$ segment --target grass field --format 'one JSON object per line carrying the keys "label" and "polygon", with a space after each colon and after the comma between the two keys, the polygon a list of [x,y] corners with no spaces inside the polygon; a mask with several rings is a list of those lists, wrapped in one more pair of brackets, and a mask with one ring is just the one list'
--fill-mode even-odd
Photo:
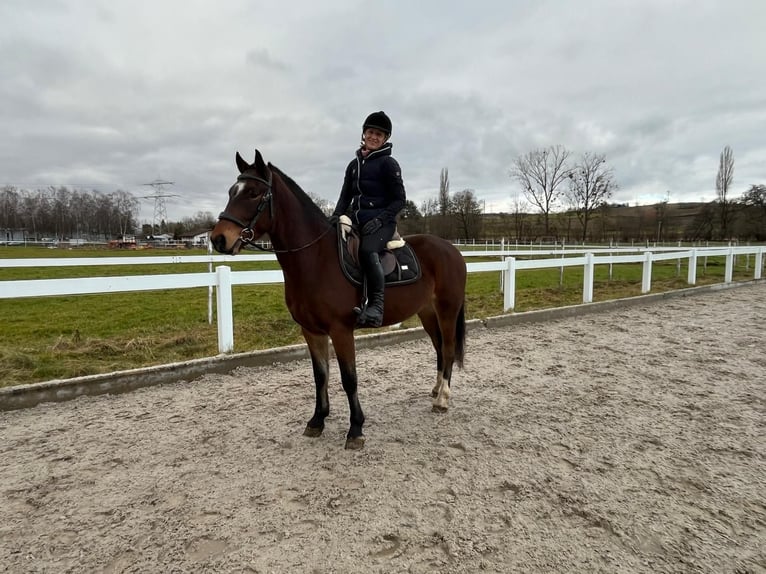
{"label": "grass field", "polygon": [[[217,355],[217,326],[208,322],[208,289],[202,288],[145,292],[0,300],[0,387],[146,366]],[[282,285],[234,286],[235,353],[302,342],[299,328],[294,324],[285,306]],[[516,282],[516,312],[581,303],[583,272],[581,268],[566,268],[561,283],[559,269],[518,271]],[[207,264],[165,264],[50,268],[0,268],[0,280],[186,273],[207,271]],[[481,318],[502,314],[503,296],[499,289],[499,272],[468,274],[466,314],[468,319]],[[607,266],[596,266],[594,289],[594,301],[640,295],[642,266],[626,264],[615,266],[610,280]],[[38,248],[0,247],[0,259],[23,258],[143,256],[179,255],[178,251],[123,252],[100,250],[61,250]],[[685,264],[679,276],[675,261],[653,264],[652,293],[687,287]],[[698,285],[721,283],[724,277],[724,262],[722,258],[708,258],[706,269],[699,260]],[[278,267],[276,261],[234,263],[233,270],[273,269]],[[748,270],[743,257],[739,257],[734,276],[735,280],[752,279],[752,258]],[[416,317],[405,322],[404,327],[419,325]],[[183,255],[204,253],[184,250]]]}

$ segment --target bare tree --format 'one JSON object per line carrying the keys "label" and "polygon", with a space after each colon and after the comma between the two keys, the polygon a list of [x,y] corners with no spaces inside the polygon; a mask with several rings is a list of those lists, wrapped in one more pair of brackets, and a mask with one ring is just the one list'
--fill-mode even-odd
{"label": "bare tree", "polygon": [[420,208],[420,211],[424,217],[429,217],[437,215],[439,213],[438,204],[438,200],[434,198],[430,198],[423,201]]}
{"label": "bare tree", "polygon": [[546,235],[548,235],[550,230],[549,217],[552,210],[557,204],[560,194],[559,188],[564,180],[568,178],[570,170],[568,165],[569,151],[561,145],[532,151],[515,159],[510,175],[518,181],[524,194],[531,203],[537,207],[543,215]]}
{"label": "bare tree", "polygon": [[186,233],[195,232],[212,229],[215,225],[217,220],[210,211],[197,211],[194,216],[188,217],[183,217],[177,225],[180,229],[181,233]]}
{"label": "bare tree", "polygon": [[18,215],[21,210],[21,204],[22,198],[18,191],[13,186],[5,186],[0,192],[0,205],[2,205],[2,210],[0,210],[0,227],[7,229],[15,229],[18,225]]}
{"label": "bare tree", "polygon": [[654,205],[657,225],[657,232],[656,241],[661,243],[664,239],[664,226],[666,222],[667,208],[670,197],[670,191],[667,191],[664,200]]}
{"label": "bare tree", "polygon": [[323,213],[329,217],[333,212],[335,204],[313,192],[307,192],[307,194],[312,201],[318,206]]}
{"label": "bare tree", "polygon": [[436,207],[438,211],[430,219],[430,232],[438,235],[444,238],[453,237],[453,221],[450,216],[452,208],[449,187],[449,181],[448,168],[444,167],[440,173],[440,183],[438,195],[436,199]]}
{"label": "bare tree", "polygon": [[741,200],[743,204],[752,206],[764,211],[766,214],[766,185],[759,185],[753,184],[743,195]]}
{"label": "bare tree", "polygon": [[716,179],[716,186],[719,208],[721,231],[721,235],[722,239],[727,239],[733,213],[733,201],[728,197],[731,184],[733,179],[734,163],[733,154],[731,149],[727,144],[724,148],[720,155],[719,167]]}
{"label": "bare tree", "polygon": [[448,214],[450,207],[449,184],[448,168],[444,167],[440,173],[440,183],[438,203],[439,205],[439,211],[440,215],[445,216]]}
{"label": "bare tree", "polygon": [[520,197],[518,193],[514,193],[512,200],[512,217],[515,236],[516,240],[518,241],[522,239],[525,231],[524,226],[525,216],[529,206],[527,202]]}
{"label": "bare tree", "polygon": [[425,232],[425,222],[423,216],[415,203],[411,200],[406,200],[405,205],[398,217],[398,224],[399,232],[403,234],[420,233]]}
{"label": "bare tree", "polygon": [[753,234],[757,240],[761,240],[766,234],[766,185],[759,185],[753,184],[743,195],[740,202],[745,210],[745,220],[752,224]]}
{"label": "bare tree", "polygon": [[138,200],[128,193],[119,191],[108,194],[103,194],[96,191],[71,190],[65,187],[51,187],[45,190],[28,191],[23,189],[7,188],[0,190],[0,226],[21,229],[31,238],[37,238],[38,234],[51,236],[80,238],[101,236],[108,237],[134,229],[138,210]]}
{"label": "bare tree", "polygon": [[121,190],[117,190],[111,194],[118,223],[120,232],[123,236],[128,233],[133,229],[138,218],[139,210],[139,201],[128,192]]}
{"label": "bare tree", "polygon": [[573,208],[581,224],[582,230],[582,241],[586,241],[588,228],[592,216],[596,211],[613,193],[617,187],[614,181],[613,170],[606,165],[606,157],[602,154],[593,154],[586,152],[577,164],[569,173],[569,197]]}
{"label": "bare tree", "polygon": [[427,233],[434,233],[435,231],[433,223],[434,222],[434,218],[439,216],[438,199],[434,198],[429,198],[422,202],[420,210],[423,216],[425,225],[423,230]]}
{"label": "bare tree", "polygon": [[473,190],[467,189],[460,192],[456,193],[451,202],[451,212],[456,221],[458,229],[464,240],[478,239],[481,229],[481,221],[482,207],[476,198]]}
{"label": "bare tree", "polygon": [[694,240],[704,240],[708,241],[712,239],[715,227],[715,209],[712,202],[704,205],[697,214],[685,231],[687,238]]}

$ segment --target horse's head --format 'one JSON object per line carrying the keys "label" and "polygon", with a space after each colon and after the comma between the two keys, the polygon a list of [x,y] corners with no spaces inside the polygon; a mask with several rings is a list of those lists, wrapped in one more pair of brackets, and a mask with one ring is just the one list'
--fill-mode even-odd
{"label": "horse's head", "polygon": [[243,244],[254,241],[269,231],[273,215],[272,172],[257,149],[254,164],[249,164],[236,152],[236,163],[240,173],[236,181],[229,190],[229,200],[217,223],[211,233],[211,242],[216,251],[226,254],[237,254]]}

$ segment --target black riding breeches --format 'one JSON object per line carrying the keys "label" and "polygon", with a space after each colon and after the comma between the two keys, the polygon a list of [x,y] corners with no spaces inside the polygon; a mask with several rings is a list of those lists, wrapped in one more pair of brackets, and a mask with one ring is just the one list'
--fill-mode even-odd
{"label": "black riding breeches", "polygon": [[362,269],[366,271],[372,263],[371,259],[371,255],[380,253],[385,250],[387,242],[392,238],[396,228],[396,223],[384,225],[372,234],[366,235],[362,235],[359,250],[359,258]]}

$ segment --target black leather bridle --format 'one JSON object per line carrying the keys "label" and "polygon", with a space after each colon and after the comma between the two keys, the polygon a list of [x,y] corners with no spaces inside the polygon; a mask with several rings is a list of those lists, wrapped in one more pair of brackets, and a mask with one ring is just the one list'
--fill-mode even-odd
{"label": "black leather bridle", "polygon": [[219,214],[218,219],[229,221],[236,224],[242,228],[240,235],[240,240],[245,244],[250,245],[264,251],[270,251],[254,243],[255,235],[254,227],[257,220],[263,211],[268,207],[272,222],[274,213],[273,206],[272,179],[272,174],[269,170],[269,179],[267,180],[255,175],[243,173],[237,177],[237,181],[252,180],[265,184],[268,188],[263,195],[249,224],[229,214],[224,210]]}
{"label": "black leather bridle", "polygon": [[262,213],[268,208],[270,217],[273,225],[274,221],[274,213],[272,183],[272,173],[269,169],[268,176],[268,180],[252,174],[242,173],[237,177],[237,181],[252,180],[263,184],[267,186],[267,190],[264,192],[253,216],[248,224],[238,218],[228,214],[225,210],[219,214],[218,219],[232,222],[241,227],[240,240],[243,244],[249,245],[263,251],[278,253],[287,253],[300,251],[316,243],[335,227],[328,223],[327,229],[321,233],[318,237],[301,247],[279,250],[272,248],[271,249],[262,247],[254,242],[256,238],[254,227],[256,222]]}

